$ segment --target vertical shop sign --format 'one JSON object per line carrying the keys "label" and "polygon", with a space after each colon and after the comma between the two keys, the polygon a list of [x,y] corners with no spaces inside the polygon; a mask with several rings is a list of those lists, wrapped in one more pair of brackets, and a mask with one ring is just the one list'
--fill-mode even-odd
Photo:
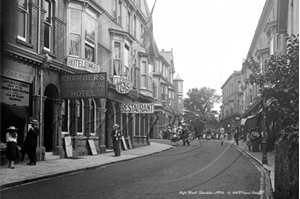
{"label": "vertical shop sign", "polygon": [[30,88],[29,84],[13,80],[7,78],[1,77],[1,102],[2,102],[9,105],[13,105],[20,106],[20,107],[29,106],[29,96]]}

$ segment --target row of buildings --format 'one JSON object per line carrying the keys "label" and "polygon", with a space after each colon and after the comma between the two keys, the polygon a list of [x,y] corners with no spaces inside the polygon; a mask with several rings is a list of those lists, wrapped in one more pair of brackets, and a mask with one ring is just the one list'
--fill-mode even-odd
{"label": "row of buildings", "polygon": [[152,13],[149,9],[146,0],[13,0],[11,1],[1,1],[1,121],[1,142],[5,142],[6,129],[12,125],[18,128],[18,144],[22,145],[28,129],[28,123],[31,118],[37,118],[40,123],[40,131],[39,149],[51,152],[55,155],[63,154],[64,136],[68,137],[71,143],[64,143],[72,146],[73,155],[84,155],[91,154],[89,143],[93,142],[98,153],[103,153],[113,145],[110,135],[112,127],[115,123],[119,124],[126,140],[131,142],[134,147],[149,144],[147,139],[157,137],[162,129],[171,123],[176,125],[183,108],[183,80],[177,75],[175,78],[175,68],[173,51],[158,50],[153,34]]}
{"label": "row of buildings", "polygon": [[[286,45],[285,40],[287,35],[299,35],[299,1],[295,0],[266,0],[264,7],[248,51],[245,58],[249,58],[254,57],[260,64],[262,72],[263,71],[271,55],[278,55],[278,56],[286,54]],[[248,79],[251,73],[250,69],[243,65],[239,71],[234,71],[227,79],[221,87],[223,99],[221,108],[220,123],[230,135],[236,127],[240,127],[243,136],[253,128],[258,127],[260,132],[262,128],[262,117],[258,117],[262,110],[261,101],[262,103],[261,88],[257,85],[245,84],[244,80]],[[270,115],[266,115],[266,129],[268,137],[268,150],[273,150],[276,137],[277,128],[276,119]]]}

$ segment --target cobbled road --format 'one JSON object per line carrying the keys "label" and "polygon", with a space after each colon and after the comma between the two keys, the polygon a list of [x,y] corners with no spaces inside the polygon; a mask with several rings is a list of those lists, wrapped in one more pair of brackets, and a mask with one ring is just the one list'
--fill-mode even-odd
{"label": "cobbled road", "polygon": [[26,198],[33,199],[50,198],[48,199],[61,198],[65,199],[70,198],[82,199],[80,198],[111,199],[144,199],[205,198],[260,198],[261,171],[258,168],[251,160],[236,149],[228,144],[221,146],[219,141],[215,140],[203,141],[201,145],[198,140],[194,140],[190,146],[185,146],[177,145],[176,148],[149,156],[104,167],[73,174],[35,182],[33,183],[7,189],[0,192],[2,199]]}

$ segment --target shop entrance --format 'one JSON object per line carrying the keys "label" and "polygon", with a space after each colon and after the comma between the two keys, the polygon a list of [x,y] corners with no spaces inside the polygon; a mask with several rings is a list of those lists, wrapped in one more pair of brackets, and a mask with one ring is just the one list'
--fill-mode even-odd
{"label": "shop entrance", "polygon": [[55,118],[55,111],[57,111],[54,107],[54,100],[58,98],[58,93],[56,87],[53,85],[48,85],[45,90],[45,96],[46,98],[44,104],[44,145],[46,152],[52,152],[55,147],[55,135],[57,127],[57,118]]}

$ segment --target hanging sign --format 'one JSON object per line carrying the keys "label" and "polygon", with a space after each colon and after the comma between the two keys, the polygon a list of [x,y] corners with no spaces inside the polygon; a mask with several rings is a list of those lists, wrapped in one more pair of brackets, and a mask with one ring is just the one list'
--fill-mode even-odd
{"label": "hanging sign", "polygon": [[118,93],[125,94],[129,93],[132,89],[132,84],[128,79],[117,76],[113,77],[113,83],[116,87],[116,90]]}
{"label": "hanging sign", "polygon": [[61,80],[61,98],[66,99],[72,99],[93,98],[106,98],[106,73],[90,73],[86,74],[80,74],[62,75]]}
{"label": "hanging sign", "polygon": [[152,104],[140,103],[138,104],[121,104],[121,112],[124,113],[154,113],[154,105]]}
{"label": "hanging sign", "polygon": [[12,80],[2,77],[1,80],[1,102],[5,103],[9,105],[24,106],[29,106],[29,94],[30,88],[29,84],[20,82],[18,81]]}

